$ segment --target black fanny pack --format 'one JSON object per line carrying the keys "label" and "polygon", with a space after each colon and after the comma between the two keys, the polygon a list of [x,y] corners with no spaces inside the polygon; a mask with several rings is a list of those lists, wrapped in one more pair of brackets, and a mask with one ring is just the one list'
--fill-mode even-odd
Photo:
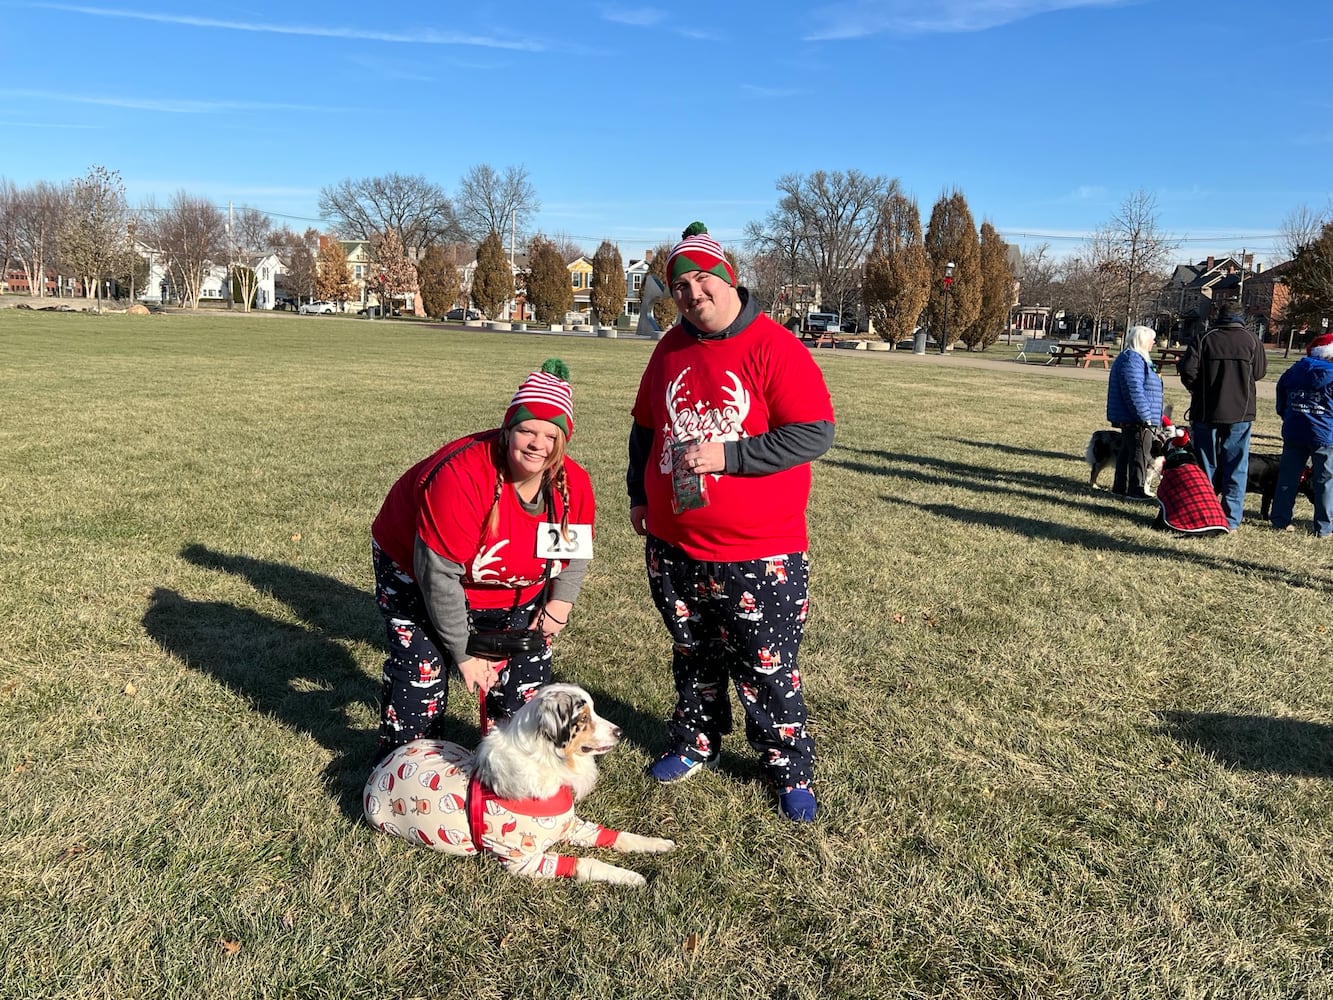
{"label": "black fanny pack", "polygon": [[493,660],[503,660],[514,656],[540,652],[545,646],[544,633],[539,629],[501,629],[475,632],[470,635],[465,649],[470,656]]}

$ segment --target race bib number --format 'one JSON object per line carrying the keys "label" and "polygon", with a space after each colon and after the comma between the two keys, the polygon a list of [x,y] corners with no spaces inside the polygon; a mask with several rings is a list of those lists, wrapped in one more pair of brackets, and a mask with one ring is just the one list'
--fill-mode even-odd
{"label": "race bib number", "polygon": [[567,534],[562,534],[559,523],[542,523],[538,529],[537,536],[536,557],[543,559],[577,559],[584,560],[593,558],[593,533],[591,524],[569,524]]}

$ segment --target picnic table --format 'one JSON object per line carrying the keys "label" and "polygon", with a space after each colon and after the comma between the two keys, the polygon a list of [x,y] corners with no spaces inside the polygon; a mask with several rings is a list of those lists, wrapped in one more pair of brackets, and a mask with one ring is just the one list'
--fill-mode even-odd
{"label": "picnic table", "polygon": [[1158,365],[1159,369],[1164,369],[1167,365],[1175,366],[1186,351],[1186,348],[1163,347],[1158,349]]}
{"label": "picnic table", "polygon": [[1072,359],[1077,367],[1088,368],[1093,362],[1101,362],[1104,368],[1109,369],[1110,361],[1110,356],[1104,345],[1098,345],[1081,342],[1060,342],[1051,353],[1047,365],[1053,364],[1058,365],[1065,359]]}

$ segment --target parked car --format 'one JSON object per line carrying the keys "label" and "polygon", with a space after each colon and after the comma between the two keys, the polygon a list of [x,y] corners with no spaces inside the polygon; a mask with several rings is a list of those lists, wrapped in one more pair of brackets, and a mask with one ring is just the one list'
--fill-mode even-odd
{"label": "parked car", "polygon": [[475,309],[467,309],[455,308],[447,312],[444,318],[448,321],[478,321],[483,318],[481,312]]}
{"label": "parked car", "polygon": [[297,312],[304,315],[313,314],[331,314],[337,311],[336,304],[330,301],[322,300],[317,300],[301,305]]}
{"label": "parked car", "polygon": [[841,324],[840,317],[835,313],[810,313],[806,319],[806,329],[811,333],[822,334],[828,332],[839,332]]}
{"label": "parked car", "polygon": [[[382,307],[378,305],[367,306],[357,310],[356,315],[372,317],[378,317],[383,316]],[[390,315],[394,317],[398,317],[402,315],[399,309],[395,307],[391,311]]]}

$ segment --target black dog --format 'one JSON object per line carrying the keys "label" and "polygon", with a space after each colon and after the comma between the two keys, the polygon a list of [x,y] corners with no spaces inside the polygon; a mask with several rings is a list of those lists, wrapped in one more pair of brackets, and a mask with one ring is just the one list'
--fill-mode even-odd
{"label": "black dog", "polygon": [[[1265,521],[1270,520],[1271,506],[1277,489],[1280,460],[1280,456],[1250,453],[1246,488],[1247,492],[1258,492],[1261,496],[1260,518]],[[1301,476],[1297,491],[1313,503],[1314,493],[1309,477],[1310,470],[1308,464]]]}

